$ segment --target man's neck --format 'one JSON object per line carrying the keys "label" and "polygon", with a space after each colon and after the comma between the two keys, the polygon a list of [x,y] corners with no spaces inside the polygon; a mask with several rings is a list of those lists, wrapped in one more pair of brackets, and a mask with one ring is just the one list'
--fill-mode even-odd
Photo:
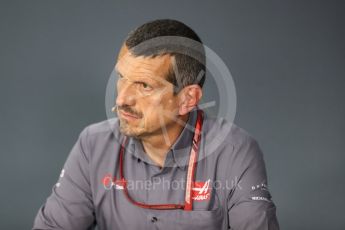
{"label": "man's neck", "polygon": [[[151,159],[154,162],[159,166],[163,168],[165,160],[168,151],[171,147],[176,141],[180,135],[184,128],[184,125],[183,125],[176,123],[170,127],[166,127],[165,131],[159,134],[147,137],[141,138],[141,142],[143,146],[145,152]],[[187,114],[179,118],[185,124],[188,120],[189,114]]]}

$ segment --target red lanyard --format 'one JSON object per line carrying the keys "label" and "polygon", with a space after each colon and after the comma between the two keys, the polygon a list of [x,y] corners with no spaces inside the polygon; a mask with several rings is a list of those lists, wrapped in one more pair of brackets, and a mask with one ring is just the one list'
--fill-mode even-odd
{"label": "red lanyard", "polygon": [[198,154],[200,144],[201,134],[200,136],[203,123],[203,110],[197,110],[197,118],[192,145],[188,167],[187,174],[186,188],[185,195],[185,204],[149,204],[138,202],[131,198],[128,192],[127,186],[127,182],[124,176],[123,171],[123,158],[125,146],[127,143],[127,138],[126,135],[121,145],[120,152],[119,160],[120,168],[120,180],[123,185],[123,190],[128,200],[133,204],[142,208],[151,209],[167,210],[178,209],[182,209],[186,211],[191,211],[193,206],[191,193],[193,185],[195,181],[195,176],[197,164]]}

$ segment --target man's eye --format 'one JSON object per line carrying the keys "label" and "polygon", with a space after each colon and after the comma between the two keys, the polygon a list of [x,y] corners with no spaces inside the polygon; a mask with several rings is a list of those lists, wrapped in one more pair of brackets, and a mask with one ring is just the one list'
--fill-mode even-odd
{"label": "man's eye", "polygon": [[149,88],[151,86],[147,85],[149,84],[143,83],[142,84],[144,88]]}
{"label": "man's eye", "polygon": [[143,89],[147,90],[151,90],[152,88],[150,85],[144,82],[138,82],[138,84],[140,84]]}

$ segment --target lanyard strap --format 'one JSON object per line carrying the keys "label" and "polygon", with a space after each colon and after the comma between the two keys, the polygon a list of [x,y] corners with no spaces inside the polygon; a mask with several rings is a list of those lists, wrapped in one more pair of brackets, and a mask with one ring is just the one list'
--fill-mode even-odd
{"label": "lanyard strap", "polygon": [[196,170],[197,166],[198,153],[199,149],[201,135],[201,131],[203,120],[203,112],[202,110],[198,110],[196,123],[192,145],[188,167],[187,176],[186,188],[185,199],[185,203],[184,210],[189,211],[191,211],[193,207],[192,197],[191,193],[192,191],[192,187],[194,186]]}
{"label": "lanyard strap", "polygon": [[136,201],[131,198],[128,192],[127,186],[127,182],[124,176],[123,169],[123,158],[125,146],[127,143],[127,137],[125,136],[121,145],[120,152],[119,160],[120,166],[120,174],[121,182],[124,188],[124,192],[129,201],[137,206],[144,208],[151,209],[158,209],[162,210],[173,209],[183,209],[186,211],[191,211],[193,207],[192,197],[191,192],[192,194],[192,187],[194,186],[196,170],[197,166],[198,153],[200,144],[201,135],[201,131],[203,123],[203,110],[197,110],[197,119],[195,127],[192,145],[189,161],[187,173],[186,189],[185,196],[185,205],[177,204],[149,204],[141,203]]}

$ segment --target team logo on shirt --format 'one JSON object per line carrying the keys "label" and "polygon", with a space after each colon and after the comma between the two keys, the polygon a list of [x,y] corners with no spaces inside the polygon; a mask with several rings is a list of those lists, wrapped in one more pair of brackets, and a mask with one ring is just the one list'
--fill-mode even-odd
{"label": "team logo on shirt", "polygon": [[64,177],[65,171],[65,169],[62,169],[62,170],[59,177],[59,181],[56,183],[56,187],[60,187],[61,183],[60,184],[60,179]]}
{"label": "team logo on shirt", "polygon": [[210,198],[211,189],[210,184],[210,179],[209,179],[205,182],[194,182],[194,185],[192,189],[192,199],[195,201],[200,201],[209,200]]}

